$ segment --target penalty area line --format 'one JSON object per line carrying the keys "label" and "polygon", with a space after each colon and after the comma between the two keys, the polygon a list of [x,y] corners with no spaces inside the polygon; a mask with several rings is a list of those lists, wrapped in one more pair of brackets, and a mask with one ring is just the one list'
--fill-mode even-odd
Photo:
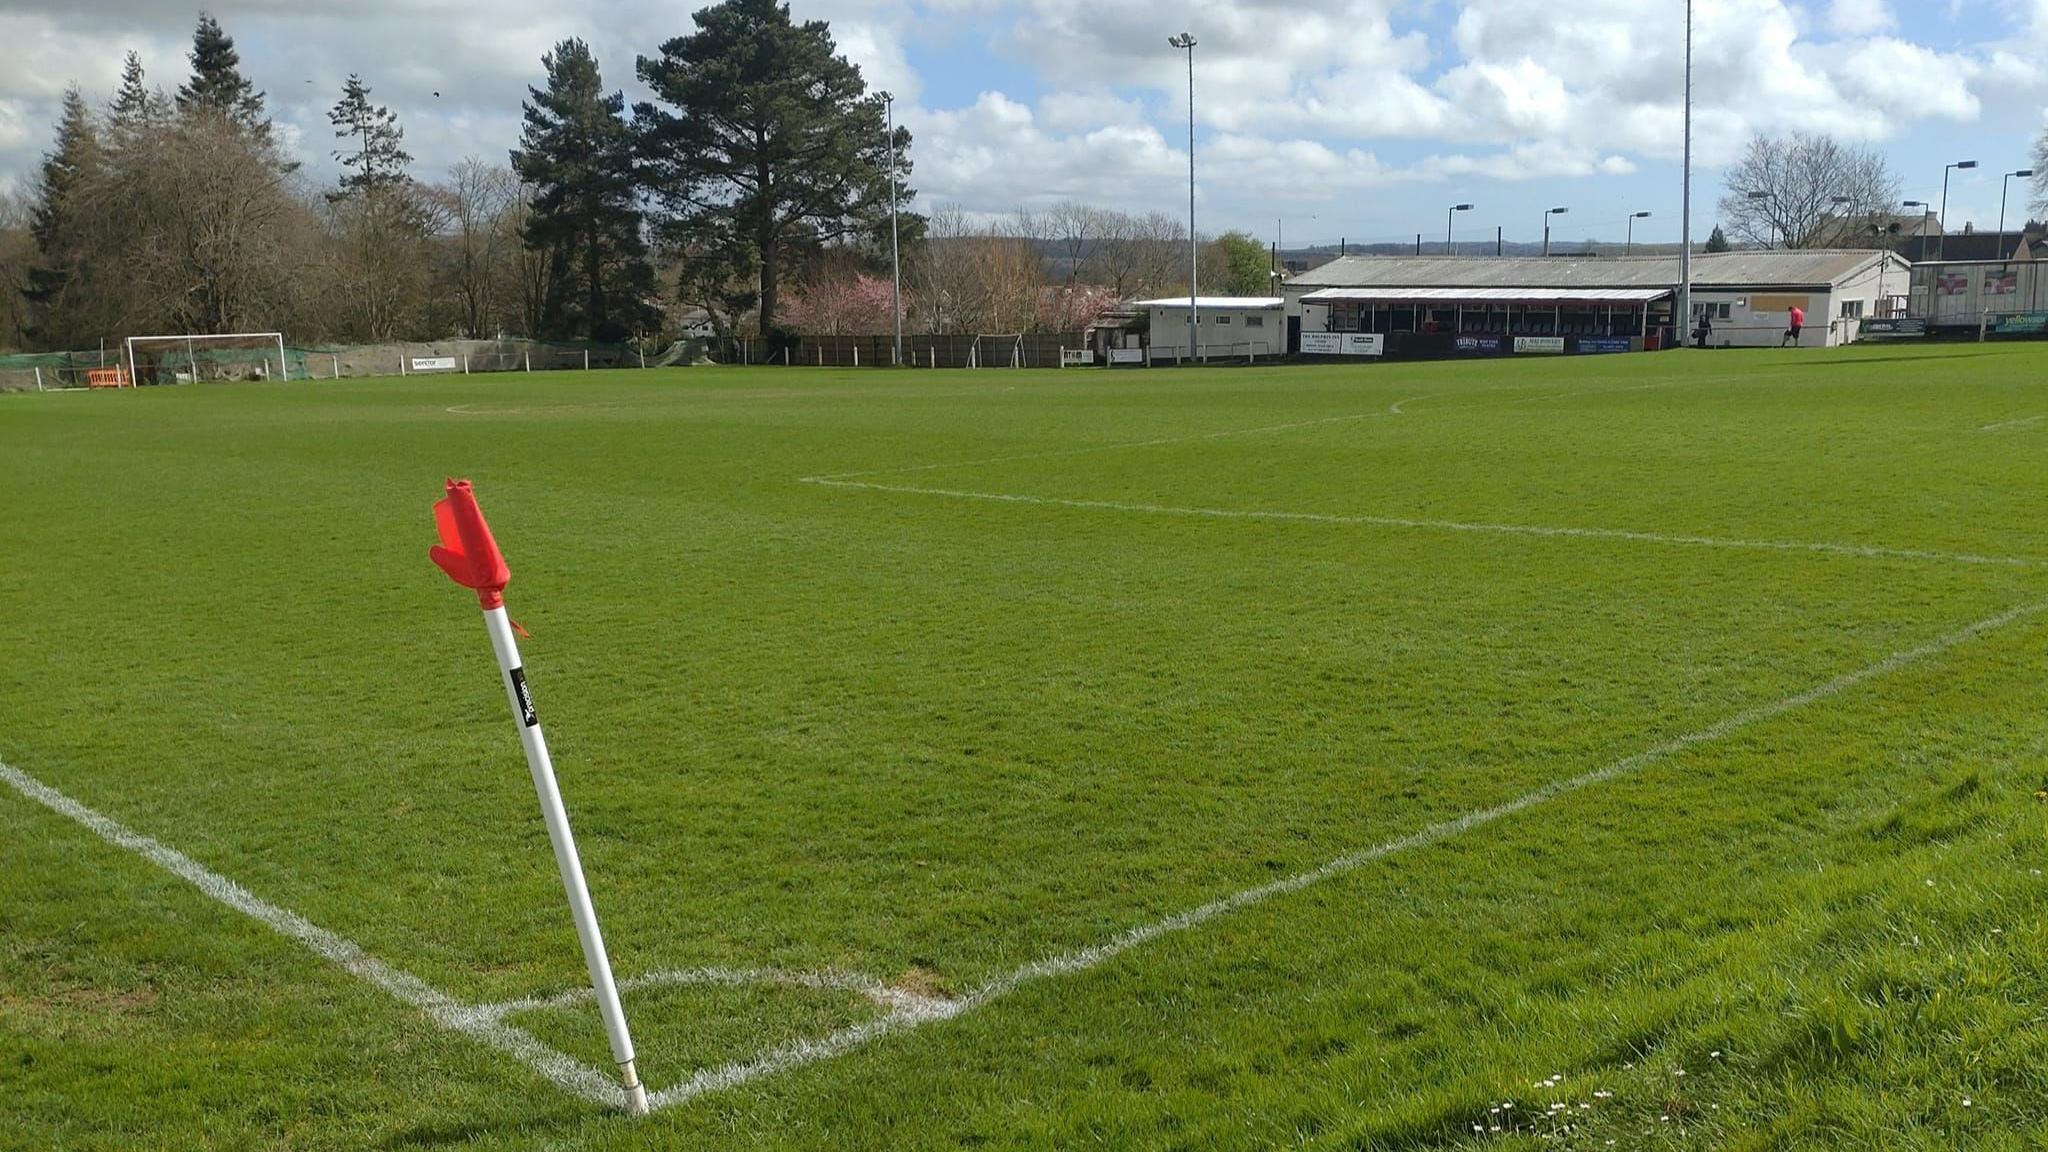
{"label": "penalty area line", "polygon": [[980,1009],[1033,983],[1090,972],[1142,946],[1279,897],[1327,882],[1399,853],[1424,848],[1630,774],[1700,746],[1714,743],[1741,731],[1806,708],[2048,610],[2048,600],[2008,609],[1797,693],[1735,713],[1719,721],[1580,774],[1547,784],[1514,798],[1336,858],[1320,866],[1235,893],[1125,931],[1101,943],[1027,963],[956,1000],[901,1007],[876,1020],[840,1030],[820,1039],[793,1042],[751,1059],[701,1071],[681,1084],[650,1094],[650,1107],[660,1109],[844,1055],[873,1041]]}
{"label": "penalty area line", "polygon": [[826,477],[808,477],[800,482],[830,487],[960,500],[1190,518],[1253,520],[1387,528],[1477,534],[1620,541],[1676,546],[1830,554],[1872,559],[1894,559],[2014,567],[2037,567],[2039,559],[1825,542],[1747,539],[1660,533],[1626,529],[1516,524],[1370,515],[1180,506],[899,485]]}
{"label": "penalty area line", "polygon": [[259,898],[235,882],[157,840],[137,832],[1,761],[0,780],[28,799],[84,827],[108,843],[132,853],[187,882],[212,899],[255,920],[423,1014],[441,1028],[461,1034],[513,1057],[562,1089],[591,1102],[623,1109],[625,1092],[608,1075],[549,1046],[525,1030],[504,1023],[497,1015],[464,1003],[415,976],[373,956],[356,943],[285,908]]}

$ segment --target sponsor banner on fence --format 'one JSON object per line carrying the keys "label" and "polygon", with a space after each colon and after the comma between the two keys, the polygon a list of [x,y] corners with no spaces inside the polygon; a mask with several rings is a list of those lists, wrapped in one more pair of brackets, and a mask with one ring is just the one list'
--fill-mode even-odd
{"label": "sponsor banner on fence", "polygon": [[1061,349],[1061,366],[1092,366],[1094,362],[1094,355],[1091,349]]}
{"label": "sponsor banner on fence", "polygon": [[1576,351],[1583,354],[1625,353],[1632,351],[1632,341],[1625,337],[1579,337],[1576,342]]}
{"label": "sponsor banner on fence", "polygon": [[1302,332],[1300,350],[1305,355],[1383,356],[1385,349],[1385,338],[1381,333]]}
{"label": "sponsor banner on fence", "polygon": [[1513,349],[1516,354],[1562,354],[1565,350],[1566,342],[1564,337],[1548,336],[1516,336],[1514,340]]}
{"label": "sponsor banner on fence", "polygon": [[1921,337],[1925,336],[1925,320],[1917,318],[1873,318],[1862,321],[1857,332],[1860,338]]}
{"label": "sponsor banner on fence", "polygon": [[1967,292],[1970,278],[1963,272],[1951,272],[1938,275],[1935,282],[1938,295],[1947,296],[1961,295]]}
{"label": "sponsor banner on fence", "polygon": [[1127,348],[1121,349],[1113,348],[1108,351],[1109,364],[1141,364],[1145,362],[1145,349]]}
{"label": "sponsor banner on fence", "polygon": [[1456,351],[1466,353],[1497,354],[1503,350],[1503,339],[1497,336],[1461,336],[1456,338],[1454,346]]}
{"label": "sponsor banner on fence", "polygon": [[1987,275],[1984,288],[1985,293],[1989,295],[2010,295],[2016,293],[2017,285],[2017,272],[2009,270],[1997,275]]}
{"label": "sponsor banner on fence", "polygon": [[2041,334],[2048,331],[2048,313],[2013,313],[1992,317],[1988,326],[1989,331],[2001,334]]}
{"label": "sponsor banner on fence", "polygon": [[456,357],[414,357],[410,359],[411,370],[417,372],[444,371],[452,371],[458,368],[458,361]]}

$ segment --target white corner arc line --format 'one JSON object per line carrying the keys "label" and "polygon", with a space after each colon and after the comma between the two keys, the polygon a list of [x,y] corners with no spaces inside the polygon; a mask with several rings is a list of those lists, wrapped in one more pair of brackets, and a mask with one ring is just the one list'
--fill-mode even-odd
{"label": "white corner arc line", "polygon": [[314,924],[296,913],[255,896],[240,885],[157,840],[137,832],[1,761],[0,780],[27,798],[89,830],[108,843],[127,850],[193,885],[208,897],[255,920],[422,1013],[439,1027],[460,1033],[511,1056],[561,1088],[592,1102],[618,1108],[624,1105],[624,1092],[607,1074],[555,1050],[528,1033],[460,1001],[414,975],[378,959],[347,938]]}
{"label": "white corner arc line", "polygon": [[[677,987],[779,987],[856,993],[887,1009],[936,1010],[952,1002],[940,998],[925,996],[888,986],[874,977],[831,969],[810,971],[775,968],[706,967],[687,969],[661,969],[621,979],[616,983],[620,992]],[[519,1013],[578,1007],[593,1001],[595,993],[587,986],[580,986],[552,995],[475,1005],[474,1012],[496,1019]]]}
{"label": "white corner arc line", "polygon": [[1103,943],[1030,962],[927,1014],[900,1010],[869,1023],[841,1030],[819,1040],[795,1042],[748,1061],[702,1071],[686,1082],[650,1095],[650,1107],[660,1109],[846,1054],[876,1039],[972,1011],[1038,981],[1079,974],[1103,965],[1140,946],[1258,904],[1340,877],[1388,856],[1428,846],[1515,815],[1526,810],[1637,771],[1693,747],[1718,741],[1739,731],[1804,708],[2048,610],[2048,600],[2006,610],[1787,697],[1737,712],[1704,728],[1671,739],[1579,775],[1546,784],[1517,797],[1339,857],[1313,869],[1227,895],[1188,910],[1126,930]]}
{"label": "white corner arc line", "polygon": [[1978,432],[1990,432],[2028,426],[2048,419],[2048,414],[2043,414],[1979,426]]}
{"label": "white corner arc line", "polygon": [[1194,507],[921,487],[813,476],[801,482],[831,487],[962,500],[1192,518],[1257,520],[1534,537],[1605,540],[1678,546],[1831,554],[1873,559],[1896,559],[2014,567],[2038,567],[2043,561],[2026,557],[1997,556],[1828,542],[1729,538],[1605,528],[1515,524],[1369,515]]}

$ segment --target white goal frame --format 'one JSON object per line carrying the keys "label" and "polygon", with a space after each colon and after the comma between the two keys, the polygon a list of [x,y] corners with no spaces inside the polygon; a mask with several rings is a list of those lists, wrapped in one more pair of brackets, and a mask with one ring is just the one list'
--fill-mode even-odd
{"label": "white goal frame", "polygon": [[1008,349],[1010,360],[1008,367],[1014,368],[1023,367],[1023,345],[1026,333],[977,333],[971,346],[969,367],[974,368],[994,366],[983,363],[980,356],[983,340],[1006,342],[995,345],[999,349]]}
{"label": "white goal frame", "polygon": [[280,367],[278,380],[289,381],[289,368],[281,332],[248,332],[216,334],[174,334],[127,337],[124,342],[125,357],[128,365],[129,379],[132,385],[139,386],[135,350],[137,343],[160,344],[182,342],[194,367],[194,380],[197,381],[196,348],[203,342],[268,338],[275,341]]}

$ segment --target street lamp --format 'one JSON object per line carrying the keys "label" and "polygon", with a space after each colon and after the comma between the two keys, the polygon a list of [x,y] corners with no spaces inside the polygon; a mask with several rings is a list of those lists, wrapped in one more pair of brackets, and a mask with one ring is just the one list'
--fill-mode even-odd
{"label": "street lamp", "polygon": [[1924,219],[1929,203],[1922,201],[1909,199],[1902,202],[1902,208],[1919,208],[1919,221],[1915,224],[1914,238],[1919,241],[1917,248],[1917,258],[1924,261],[1926,254],[1925,250]]}
{"label": "street lamp", "polygon": [[1776,247],[1776,236],[1777,226],[1772,208],[1775,203],[1771,193],[1766,190],[1749,191],[1745,197],[1752,202],[1766,202],[1767,236],[1767,247]]}
{"label": "street lamp", "polygon": [[1625,255],[1632,255],[1632,233],[1634,220],[1652,217],[1652,213],[1648,211],[1642,211],[1631,214],[1628,218],[1628,226],[1627,239],[1625,245]]}
{"label": "street lamp", "polygon": [[885,103],[885,129],[888,148],[888,162],[890,186],[891,247],[892,259],[892,310],[894,317],[894,365],[903,365],[903,315],[901,303],[901,277],[898,226],[897,153],[893,127],[893,95],[886,91],[879,94]]}
{"label": "street lamp", "polygon": [[1453,242],[1453,231],[1452,222],[1456,213],[1473,210],[1474,205],[1469,203],[1453,205],[1447,212],[1446,239],[1447,252],[1451,255],[1456,254]]}
{"label": "street lamp", "polygon": [[2009,180],[2014,177],[2031,178],[2035,172],[2031,169],[2022,169],[2004,175],[2002,179],[2001,196],[2001,207],[1998,234],[2000,238],[1998,243],[2002,252],[2003,244],[2002,239],[2006,217],[2007,196],[2009,191]]}
{"label": "street lamp", "polygon": [[1187,52],[1187,63],[1189,102],[1189,213],[1190,239],[1190,287],[1188,329],[1190,358],[1198,358],[1198,243],[1195,224],[1195,117],[1194,100],[1193,51],[1198,41],[1189,33],[1183,32],[1168,39],[1169,46]]}
{"label": "street lamp", "polygon": [[1551,254],[1550,235],[1551,230],[1550,217],[1568,213],[1568,207],[1555,207],[1545,211],[1543,218],[1543,254],[1546,258]]}
{"label": "street lamp", "polygon": [[1945,252],[1946,216],[1946,204],[1950,173],[1954,170],[1965,170],[1977,168],[1978,163],[1975,159],[1947,164],[1944,170],[1943,191],[1939,218],[1940,232],[1937,245],[1937,261],[1941,259]]}

